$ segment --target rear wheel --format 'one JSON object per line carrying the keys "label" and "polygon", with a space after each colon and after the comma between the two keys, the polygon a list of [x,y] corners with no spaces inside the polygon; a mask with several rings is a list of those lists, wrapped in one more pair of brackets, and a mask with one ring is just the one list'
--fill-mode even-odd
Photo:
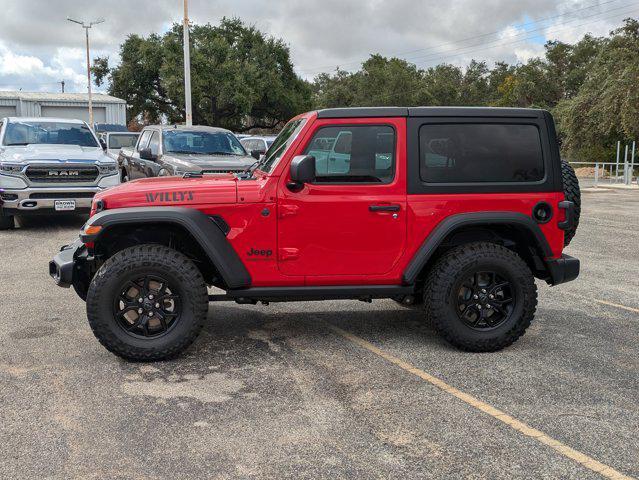
{"label": "rear wheel", "polygon": [[208,308],[208,292],[203,277],[193,262],[181,253],[161,245],[142,245],[120,251],[103,264],[94,277],[87,293],[87,313],[90,325],[96,337],[111,352],[129,360],[153,361],[174,357],[186,349],[196,338],[205,322]]}
{"label": "rear wheel", "polygon": [[424,298],[427,315],[435,327],[449,343],[463,350],[479,352],[496,351],[512,344],[523,334],[533,319],[537,301],[537,292],[532,273],[524,261],[515,253],[499,245],[488,243],[472,243],[455,248],[438,260],[429,273],[426,283]]}

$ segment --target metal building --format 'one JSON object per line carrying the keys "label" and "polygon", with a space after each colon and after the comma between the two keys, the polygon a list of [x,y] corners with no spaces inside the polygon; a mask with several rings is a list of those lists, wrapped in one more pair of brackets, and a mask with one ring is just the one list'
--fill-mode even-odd
{"label": "metal building", "polygon": [[[56,117],[78,119],[83,120],[88,123],[89,119],[88,108],[88,93],[54,93],[11,91],[0,91],[0,118],[10,116],[37,117]],[[93,117],[95,123],[105,123],[126,125],[126,101],[121,99],[104,94],[93,93]]]}

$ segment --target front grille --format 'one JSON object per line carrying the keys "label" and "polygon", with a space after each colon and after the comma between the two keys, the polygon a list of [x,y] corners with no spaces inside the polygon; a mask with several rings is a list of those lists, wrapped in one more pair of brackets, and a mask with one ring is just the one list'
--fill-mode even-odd
{"label": "front grille", "polygon": [[94,166],[39,166],[29,166],[26,171],[26,176],[31,182],[44,183],[91,183],[95,181],[98,175],[98,169]]}
{"label": "front grille", "polygon": [[41,192],[43,193],[33,193],[29,195],[29,199],[58,199],[81,198],[92,198],[96,194],[93,192],[79,192],[75,193],[71,192],[49,193]]}

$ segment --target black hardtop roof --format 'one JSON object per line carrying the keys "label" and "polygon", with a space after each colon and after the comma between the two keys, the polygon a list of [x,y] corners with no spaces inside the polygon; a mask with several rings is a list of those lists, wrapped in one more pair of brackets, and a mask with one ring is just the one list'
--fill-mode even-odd
{"label": "black hardtop roof", "polygon": [[318,118],[344,118],[375,117],[498,117],[541,118],[545,111],[538,109],[516,108],[492,107],[438,107],[357,107],[324,109],[317,112]]}

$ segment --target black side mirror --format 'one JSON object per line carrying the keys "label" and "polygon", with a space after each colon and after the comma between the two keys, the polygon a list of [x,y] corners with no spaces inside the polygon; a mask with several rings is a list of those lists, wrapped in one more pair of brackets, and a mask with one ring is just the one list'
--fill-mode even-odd
{"label": "black side mirror", "polygon": [[107,145],[104,139],[102,138],[100,138],[99,141],[102,148],[102,149],[106,151],[107,149]]}
{"label": "black side mirror", "polygon": [[315,157],[307,155],[300,155],[293,158],[290,168],[291,183],[288,185],[291,190],[300,189],[305,184],[314,181],[316,176]]}
{"label": "black side mirror", "polygon": [[251,150],[250,155],[257,160],[261,159],[259,158],[266,152],[263,150],[259,150],[255,149],[257,150]]}
{"label": "black side mirror", "polygon": [[152,153],[150,148],[145,148],[140,150],[139,154],[141,159],[146,160],[155,161],[158,157]]}

